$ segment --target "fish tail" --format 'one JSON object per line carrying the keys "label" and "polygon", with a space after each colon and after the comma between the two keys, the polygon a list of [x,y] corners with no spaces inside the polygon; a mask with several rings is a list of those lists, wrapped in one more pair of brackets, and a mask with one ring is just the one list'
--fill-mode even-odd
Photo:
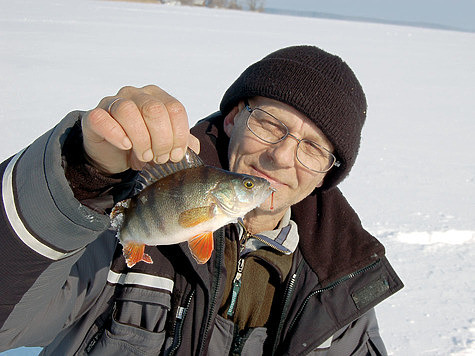
{"label": "fish tail", "polygon": [[123,254],[125,258],[128,268],[133,267],[137,263],[142,261],[146,263],[152,264],[153,261],[150,255],[144,253],[145,248],[145,244],[141,244],[136,242],[126,242],[123,247]]}

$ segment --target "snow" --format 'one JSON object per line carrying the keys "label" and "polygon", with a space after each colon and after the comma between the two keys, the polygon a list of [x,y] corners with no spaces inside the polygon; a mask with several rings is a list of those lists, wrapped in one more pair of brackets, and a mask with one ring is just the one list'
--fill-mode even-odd
{"label": "snow", "polygon": [[[226,10],[168,6],[148,3],[89,0],[0,0],[0,126],[4,135],[0,145],[3,160],[18,151],[56,123],[70,110],[94,108],[102,97],[115,94],[123,85],[157,84],[185,103],[191,123],[216,110],[224,91],[247,66],[275,49],[294,44],[313,44],[342,57],[354,69],[367,94],[369,108],[359,158],[349,178],[343,182],[341,189],[359,215],[365,227],[386,245],[388,257],[407,286],[377,307],[382,336],[391,355],[475,355],[474,251],[475,237],[475,156],[473,146],[475,107],[472,100],[475,89],[475,34],[381,24],[273,15]],[[21,348],[1,355],[36,355],[39,349]]]}

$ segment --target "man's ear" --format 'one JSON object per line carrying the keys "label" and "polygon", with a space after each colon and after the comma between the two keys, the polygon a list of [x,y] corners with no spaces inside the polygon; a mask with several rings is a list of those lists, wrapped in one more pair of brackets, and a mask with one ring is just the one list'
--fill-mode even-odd
{"label": "man's ear", "polygon": [[224,130],[228,137],[231,137],[232,132],[235,124],[234,125],[235,118],[239,111],[239,107],[235,106],[226,116],[224,119],[223,126]]}

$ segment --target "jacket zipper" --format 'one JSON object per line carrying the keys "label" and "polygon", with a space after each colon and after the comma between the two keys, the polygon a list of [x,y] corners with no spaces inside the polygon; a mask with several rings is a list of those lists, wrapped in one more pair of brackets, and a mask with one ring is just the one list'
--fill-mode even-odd
{"label": "jacket zipper", "polygon": [[234,315],[237,298],[238,297],[241,286],[241,282],[242,274],[244,267],[245,260],[241,257],[238,262],[237,271],[233,281],[232,294],[230,305],[227,312],[227,315],[231,317]]}
{"label": "jacket zipper", "polygon": [[168,352],[164,353],[167,355],[174,355],[177,350],[181,344],[182,340],[182,330],[183,324],[191,303],[193,297],[195,293],[195,290],[193,290],[188,297],[184,307],[179,307],[177,310],[176,319],[174,329],[174,340]]}
{"label": "jacket zipper", "polygon": [[105,331],[105,327],[103,326],[100,328],[99,328],[97,332],[93,335],[85,349],[85,353],[88,354],[91,352],[104,333]]}
{"label": "jacket zipper", "polygon": [[285,291],[281,317],[275,337],[273,350],[272,354],[275,354],[279,343],[278,341],[280,338],[285,321],[285,320],[292,296],[295,288],[295,284],[298,276],[302,268],[303,264],[303,259],[299,264],[296,271],[291,277]]}
{"label": "jacket zipper", "polygon": [[[302,304],[297,314],[291,323],[289,328],[289,332],[292,330],[297,320],[298,320],[310,298],[318,294],[332,289],[344,282],[361,274],[377,266],[381,261],[379,260],[361,269],[351,273],[341,278],[325,288],[321,288],[312,292],[305,300]],[[276,353],[282,331],[290,302],[295,286],[296,281],[302,267],[303,263],[301,261],[296,271],[292,276],[286,289],[284,301],[282,311],[281,321],[280,321],[274,342],[273,352],[272,355]]]}
{"label": "jacket zipper", "polygon": [[[232,287],[232,293],[230,305],[227,311],[227,316],[232,317],[234,314],[237,300],[241,287],[241,280],[245,261],[244,257],[239,257],[237,265],[237,271],[233,280]],[[244,225],[242,219],[238,219],[238,224],[242,227],[243,231],[242,237],[239,239],[240,253],[244,250],[247,240],[252,237],[255,238],[266,245],[284,254],[288,252],[281,249],[269,243],[260,237],[256,235],[251,234]]]}
{"label": "jacket zipper", "polygon": [[381,260],[378,260],[373,263],[361,269],[351,273],[343,277],[326,287],[318,289],[312,292],[305,300],[291,323],[289,328],[289,332],[292,330],[297,320],[298,320],[310,298],[318,294],[332,289],[346,281],[355,277],[375,267],[379,264]]}
{"label": "jacket zipper", "polygon": [[260,237],[259,235],[255,235],[249,232],[246,227],[245,227],[243,222],[242,219],[238,219],[238,224],[242,227],[243,231],[243,236],[241,239],[241,250],[243,250],[245,246],[246,241],[251,237],[256,239],[262,243],[278,251],[283,254],[288,254],[289,252],[290,251],[281,249],[277,246],[271,244],[265,240]]}
{"label": "jacket zipper", "polygon": [[208,334],[211,325],[212,319],[216,305],[216,301],[220,283],[221,273],[219,272],[219,268],[221,265],[223,260],[224,246],[224,228],[220,228],[217,233],[217,240],[219,245],[216,251],[215,274],[215,278],[213,282],[213,291],[212,291],[210,307],[205,327],[203,333],[201,337],[201,343],[198,355],[202,355],[205,347]]}
{"label": "jacket zipper", "polygon": [[[84,350],[85,354],[90,354],[91,352],[94,348],[103,335],[106,329],[106,325],[109,323],[116,311],[116,302],[114,302],[112,306],[112,307],[109,308],[110,312],[107,317],[101,324],[97,331],[90,337],[88,342]],[[76,351],[75,355],[79,352],[77,351]]]}
{"label": "jacket zipper", "polygon": [[257,235],[253,235],[251,234],[252,237],[255,238],[266,245],[278,251],[283,254],[287,254],[290,252],[279,248],[279,247],[273,245],[269,243],[263,239],[259,236]]}

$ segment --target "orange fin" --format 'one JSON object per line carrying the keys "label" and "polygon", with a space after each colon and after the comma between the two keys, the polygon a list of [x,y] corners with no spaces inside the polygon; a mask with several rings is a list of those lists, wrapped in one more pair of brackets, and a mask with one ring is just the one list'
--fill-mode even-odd
{"label": "orange fin", "polygon": [[214,246],[213,233],[209,231],[195,236],[188,241],[188,244],[192,255],[198,264],[203,264],[207,262],[211,256]]}
{"label": "orange fin", "polygon": [[213,203],[211,206],[207,206],[189,209],[190,210],[186,210],[179,215],[178,222],[181,226],[186,228],[195,226],[203,222],[210,220],[214,215],[214,210],[215,206]]}
{"label": "orange fin", "polygon": [[119,230],[122,224],[124,218],[124,214],[125,212],[128,208],[130,204],[131,199],[127,199],[117,203],[113,208],[110,214],[111,223],[111,227],[117,230]]}
{"label": "orange fin", "polygon": [[128,268],[133,267],[137,263],[142,261],[146,263],[152,264],[153,262],[152,258],[149,255],[144,253],[145,248],[145,244],[141,244],[136,242],[127,242],[123,247],[123,254],[125,258]]}

